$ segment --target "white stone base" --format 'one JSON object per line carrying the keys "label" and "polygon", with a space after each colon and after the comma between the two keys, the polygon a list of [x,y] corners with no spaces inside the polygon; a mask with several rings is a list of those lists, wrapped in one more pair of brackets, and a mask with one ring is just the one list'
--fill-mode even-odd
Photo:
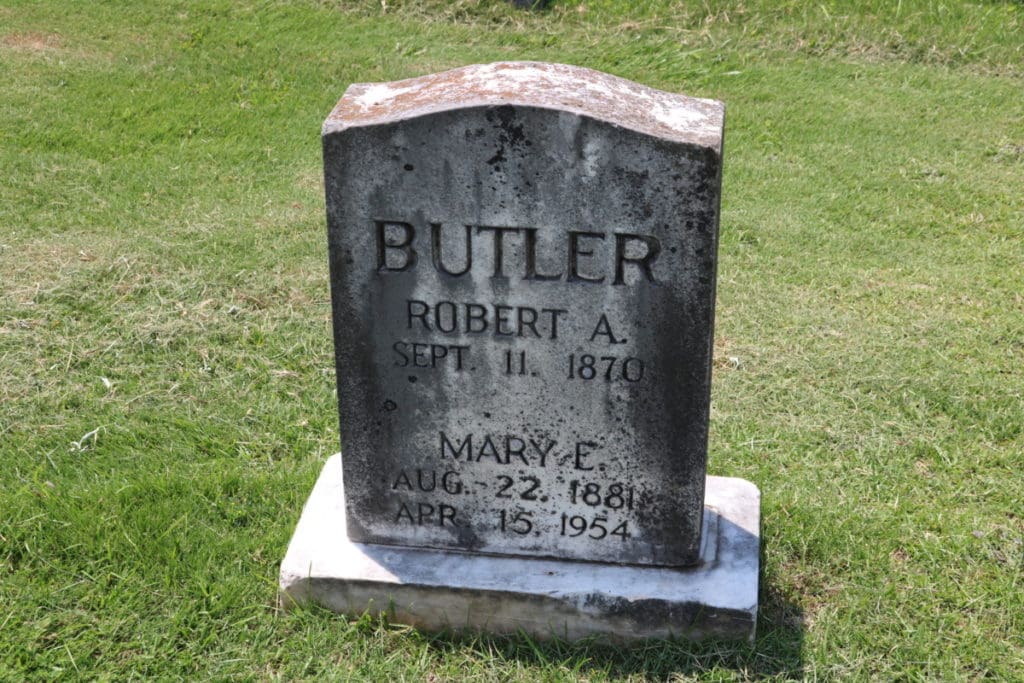
{"label": "white stone base", "polygon": [[304,509],[280,570],[280,594],[283,607],[312,602],[347,615],[386,613],[389,620],[430,630],[471,628],[493,633],[525,632],[540,638],[555,636],[571,640],[597,634],[616,640],[671,637],[753,639],[758,601],[760,492],[752,483],[737,478],[707,477],[703,562],[693,568],[679,569],[489,555],[356,543],[347,540],[340,454],[335,454],[327,462]]}

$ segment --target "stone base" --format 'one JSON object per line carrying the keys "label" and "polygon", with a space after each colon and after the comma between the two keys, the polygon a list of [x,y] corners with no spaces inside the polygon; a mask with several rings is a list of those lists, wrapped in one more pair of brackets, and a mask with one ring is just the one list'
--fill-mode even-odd
{"label": "stone base", "polygon": [[340,454],[333,455],[327,462],[309,498],[281,566],[280,594],[283,607],[310,602],[347,615],[385,613],[389,620],[430,630],[471,628],[493,633],[525,632],[536,637],[559,637],[571,640],[597,634],[618,641],[666,637],[754,639],[758,598],[760,499],[758,487],[740,478],[707,477],[702,564],[683,569],[488,555],[355,543],[347,540]]}

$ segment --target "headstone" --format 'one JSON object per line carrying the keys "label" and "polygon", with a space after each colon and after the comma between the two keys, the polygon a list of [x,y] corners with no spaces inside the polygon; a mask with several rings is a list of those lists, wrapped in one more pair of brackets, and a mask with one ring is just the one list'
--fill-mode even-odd
{"label": "headstone", "polygon": [[348,614],[391,608],[393,618],[428,627],[468,626],[577,637],[599,632],[621,638],[679,635],[752,636],[757,602],[759,494],[747,481],[706,476],[723,118],[722,103],[661,92],[585,68],[535,63],[478,65],[395,83],[351,85],[323,127],[330,264],[342,449],[321,474],[281,569],[285,600],[316,601]]}

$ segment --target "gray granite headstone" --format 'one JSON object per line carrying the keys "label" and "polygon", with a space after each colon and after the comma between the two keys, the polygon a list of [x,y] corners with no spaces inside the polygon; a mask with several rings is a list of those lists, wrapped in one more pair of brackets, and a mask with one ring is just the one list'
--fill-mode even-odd
{"label": "gray granite headstone", "polygon": [[750,482],[706,475],[724,105],[660,91],[591,70],[555,64],[503,63],[473,66],[400,82],[351,85],[324,125],[323,136],[331,280],[342,454],[329,460],[307,504],[280,571],[285,603],[312,601],[345,613],[386,612],[393,619],[431,628],[467,626],[574,638],[598,632],[621,639],[674,635],[752,637],[757,608],[760,494]]}
{"label": "gray granite headstone", "polygon": [[402,82],[352,85],[327,120],[323,137],[341,428],[349,537],[362,542],[671,566],[693,564],[699,553],[707,444],[723,116],[721,103],[659,92],[613,76],[557,64],[508,63],[471,67]]}

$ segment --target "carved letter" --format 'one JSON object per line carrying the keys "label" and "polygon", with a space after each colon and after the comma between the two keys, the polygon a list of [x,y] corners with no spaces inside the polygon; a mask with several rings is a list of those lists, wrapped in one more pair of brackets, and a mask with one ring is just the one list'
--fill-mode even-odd
{"label": "carved letter", "polygon": [[440,457],[444,458],[446,454],[446,448],[450,453],[452,458],[458,460],[465,450],[466,460],[471,460],[472,442],[472,434],[467,434],[465,439],[460,443],[457,451],[448,437],[443,431],[438,434],[440,434]]}
{"label": "carved letter", "polygon": [[420,503],[417,505],[418,511],[417,521],[419,525],[421,525],[432,520],[435,510],[434,506],[428,503]]}
{"label": "carved letter", "polygon": [[481,304],[473,303],[465,303],[465,310],[466,315],[465,324],[465,333],[481,333],[486,332],[488,328],[487,313],[487,308]]}
{"label": "carved letter", "polygon": [[[456,304],[450,301],[438,301],[434,308],[434,323],[438,331],[447,334],[454,332],[458,325],[458,317]],[[441,312],[443,308],[448,311],[447,315]],[[444,325],[447,317],[448,324]]]}
{"label": "carved letter", "polygon": [[401,485],[410,491],[414,490],[412,484],[404,470],[401,470],[392,487],[393,491]]}
{"label": "carved letter", "polygon": [[458,526],[455,520],[455,516],[458,510],[452,506],[444,504],[439,504],[439,526],[444,526],[446,520],[450,522],[451,526]]}
{"label": "carved letter", "polygon": [[586,457],[590,455],[592,451],[584,450],[587,447],[594,447],[598,444],[591,442],[576,442],[575,463],[575,469],[586,471],[593,470],[594,466],[584,466],[583,461]]}
{"label": "carved letter", "polygon": [[541,338],[542,335],[536,330],[537,311],[530,307],[522,306],[517,308],[517,336],[524,337],[523,329],[528,328],[536,338]]}
{"label": "carved letter", "polygon": [[620,340],[615,337],[605,314],[601,314],[599,321],[592,334],[589,341],[593,342],[597,336],[606,336],[609,344],[620,344],[625,343],[625,339]]}
{"label": "carved letter", "polygon": [[396,517],[396,523],[401,522],[403,518],[408,520],[408,522],[415,525],[416,521],[408,507],[403,503],[401,505]]}
{"label": "carved letter", "polygon": [[498,278],[506,277],[503,271],[503,259],[504,247],[503,238],[506,233],[516,233],[521,230],[518,228],[486,226],[477,226],[477,233],[479,234],[485,231],[493,231],[493,252],[494,268],[493,277]]}
{"label": "carved letter", "polygon": [[478,462],[484,457],[493,457],[498,464],[504,464],[497,449],[489,434],[480,448],[475,461]]}
{"label": "carved letter", "polygon": [[465,265],[463,269],[457,272],[449,270],[443,265],[442,240],[441,231],[442,227],[440,223],[431,223],[431,229],[432,259],[435,269],[442,273],[456,277],[464,275],[471,269],[472,263],[472,243],[471,232],[472,226],[468,225],[465,226]]}
{"label": "carved letter", "polygon": [[463,485],[457,472],[453,471],[446,471],[442,477],[441,484],[444,491],[450,494],[455,495],[461,494],[463,490]]}
{"label": "carved letter", "polygon": [[557,329],[558,316],[569,312],[565,309],[552,309],[544,308],[540,310],[543,313],[548,313],[550,316],[550,321],[551,333],[549,338],[553,340],[558,338]]}
{"label": "carved letter", "polygon": [[526,272],[525,279],[542,281],[551,280],[557,280],[562,277],[562,273],[549,275],[538,272],[537,267],[537,228],[523,228],[525,235],[525,250]]}
{"label": "carved letter", "polygon": [[426,331],[431,331],[427,316],[430,310],[430,306],[425,302],[418,300],[407,300],[407,329],[412,329],[412,321],[414,318],[420,320],[423,326]]}
{"label": "carved letter", "polygon": [[538,443],[532,439],[530,439],[530,444],[540,457],[540,467],[546,467],[546,458],[556,444],[558,442],[548,440],[547,447],[542,449]]}
{"label": "carved letter", "polygon": [[[410,269],[416,264],[417,254],[412,245],[415,235],[415,229],[410,223],[377,220],[376,223],[378,271],[404,271]],[[388,239],[389,228],[396,228],[402,231],[402,237],[396,241]],[[393,263],[392,258],[399,259],[399,263]]]}
{"label": "carved letter", "polygon": [[568,264],[569,272],[568,277],[568,281],[581,281],[595,283],[600,283],[604,281],[604,276],[595,278],[579,274],[579,256],[593,256],[594,252],[591,250],[581,250],[579,242],[581,238],[599,239],[603,241],[606,236],[602,233],[574,231],[569,231]]}
{"label": "carved letter", "polygon": [[[651,266],[660,253],[660,244],[657,239],[652,236],[633,234],[615,234],[616,239],[615,272],[614,285],[624,285],[624,267],[626,263],[630,263],[640,268],[649,282],[655,282],[652,271]],[[646,250],[643,256],[635,258],[626,256],[626,246],[629,241],[639,242],[645,245]]]}
{"label": "carved letter", "polygon": [[436,487],[436,473],[432,470],[428,470],[430,475],[429,488],[427,486],[424,481],[424,474],[422,469],[417,468],[417,482],[420,490],[426,492],[432,492]]}
{"label": "carved letter", "polygon": [[408,366],[410,361],[404,350],[408,345],[407,343],[400,341],[396,341],[393,345],[393,349],[397,354],[401,356],[401,361],[396,360],[395,363],[398,367],[404,367]]}
{"label": "carved letter", "polygon": [[523,464],[528,466],[531,464],[524,454],[526,447],[526,442],[520,438],[508,434],[505,439],[505,446],[506,462],[510,462],[512,456],[514,455],[519,457]]}

